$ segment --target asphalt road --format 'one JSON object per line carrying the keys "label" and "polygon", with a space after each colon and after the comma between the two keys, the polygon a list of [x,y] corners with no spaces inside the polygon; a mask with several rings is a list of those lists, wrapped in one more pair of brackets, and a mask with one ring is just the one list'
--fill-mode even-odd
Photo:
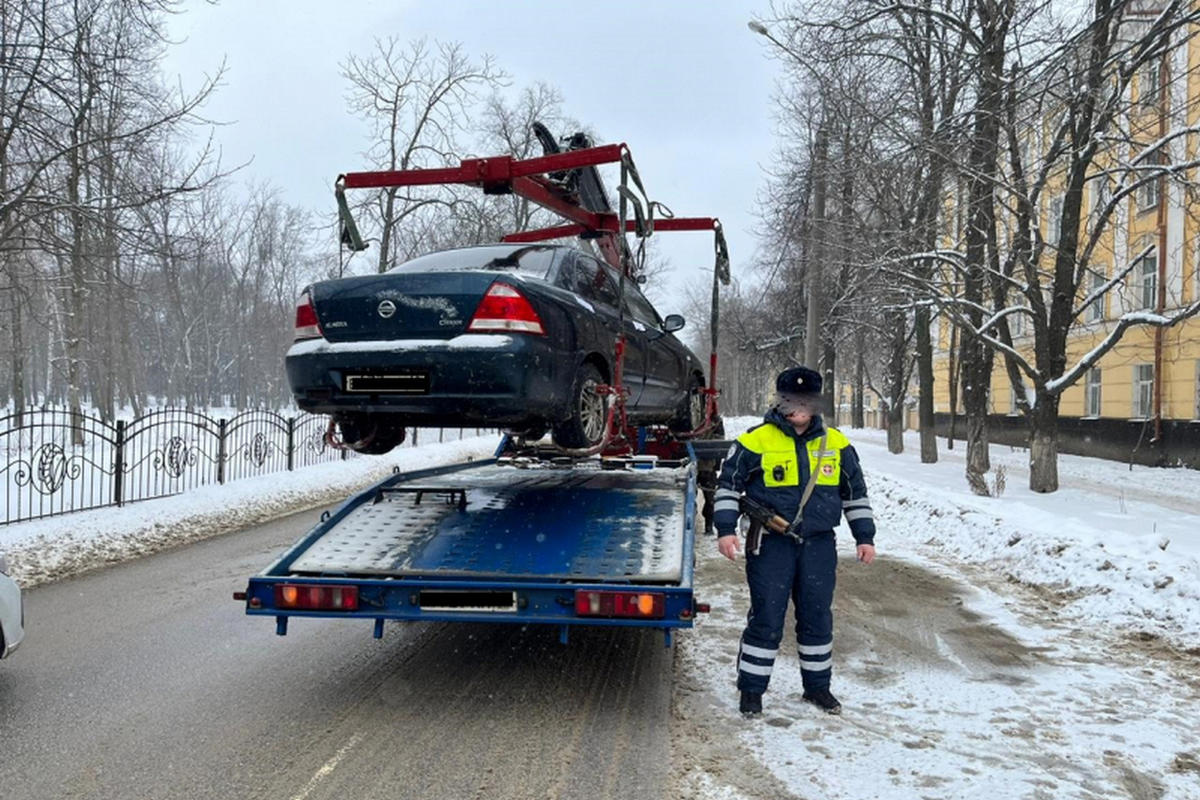
{"label": "asphalt road", "polygon": [[27,637],[18,653],[0,663],[0,796],[7,800],[74,798],[264,798],[294,800],[329,798],[643,798],[664,796],[668,785],[672,655],[658,633],[602,630],[573,632],[569,646],[559,645],[556,630],[505,625],[390,625],[377,642],[367,621],[293,620],[287,637],[276,637],[272,619],[247,617],[231,594],[317,520],[317,512],[306,512],[242,533],[224,536],[27,592]]}

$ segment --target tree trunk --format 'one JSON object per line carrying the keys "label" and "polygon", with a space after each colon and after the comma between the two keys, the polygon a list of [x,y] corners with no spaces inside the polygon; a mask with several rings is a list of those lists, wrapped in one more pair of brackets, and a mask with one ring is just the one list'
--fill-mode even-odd
{"label": "tree trunk", "polygon": [[1057,464],[1058,446],[1058,416],[1059,396],[1049,394],[1039,390],[1036,399],[1036,404],[1029,417],[1030,435],[1030,478],[1029,487],[1033,492],[1046,493],[1055,492],[1059,487]]}
{"label": "tree trunk", "polygon": [[836,389],[836,352],[831,342],[827,341],[824,346],[823,381],[823,401],[828,414],[828,423],[836,427],[838,423],[838,413]]}
{"label": "tree trunk", "polygon": [[960,378],[960,361],[958,345],[959,337],[957,325],[950,328],[950,343],[948,353],[948,360],[949,418],[949,426],[947,446],[948,450],[953,450],[957,432],[957,421]]}
{"label": "tree trunk", "polygon": [[908,344],[904,314],[896,311],[888,311],[884,318],[890,337],[888,344],[888,359],[886,367],[886,384],[887,398],[886,421],[889,451],[894,454],[902,453],[904,448],[903,438],[905,403],[907,396],[906,366],[909,358]]}
{"label": "tree trunk", "polygon": [[384,205],[379,246],[379,258],[376,271],[381,274],[387,271],[390,266],[392,235],[395,225],[394,214],[396,189],[386,189],[384,193]]}
{"label": "tree trunk", "polygon": [[903,419],[905,410],[903,404],[890,406],[887,410],[886,420],[887,426],[887,440],[889,452],[893,454],[901,454],[904,450],[903,434],[904,430]]}
{"label": "tree trunk", "polygon": [[930,315],[928,307],[921,305],[915,310],[915,329],[918,377],[918,422],[920,441],[921,463],[936,463],[938,459],[933,398],[934,378],[930,324]]}
{"label": "tree trunk", "polygon": [[859,429],[865,428],[864,398],[865,380],[865,370],[863,354],[863,337],[861,327],[857,335],[854,389],[852,405],[852,426]]}
{"label": "tree trunk", "polygon": [[12,359],[11,390],[13,402],[13,409],[16,416],[15,422],[17,427],[22,426],[27,391],[25,383],[25,370],[26,348],[23,338],[23,322],[21,305],[23,300],[21,293],[17,289],[15,266],[10,262],[7,270],[12,302],[11,316],[12,326]]}

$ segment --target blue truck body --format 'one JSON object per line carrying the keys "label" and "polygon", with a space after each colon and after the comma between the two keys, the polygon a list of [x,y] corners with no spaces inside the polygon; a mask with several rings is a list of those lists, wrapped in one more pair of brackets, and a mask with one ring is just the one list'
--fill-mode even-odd
{"label": "blue truck body", "polygon": [[[698,607],[693,594],[694,541],[697,512],[697,482],[694,458],[667,462],[637,458],[564,460],[560,464],[528,459],[497,458],[393,475],[342,503],[261,573],[250,578],[244,598],[248,615],[275,616],[277,633],[285,635],[290,617],[333,617],[374,621],[374,634],[381,637],[385,620],[492,622],[558,625],[564,642],[570,626],[634,626],[661,629],[669,645],[672,630],[691,627]],[[338,608],[285,608],[283,589],[293,594],[352,591],[355,601]],[[629,596],[635,610],[638,597],[655,610],[651,616],[606,614],[586,605],[603,594]]]}

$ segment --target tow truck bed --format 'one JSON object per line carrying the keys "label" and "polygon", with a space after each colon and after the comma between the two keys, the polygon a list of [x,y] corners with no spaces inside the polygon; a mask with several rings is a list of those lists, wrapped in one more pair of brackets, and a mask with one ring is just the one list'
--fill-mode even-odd
{"label": "tow truck bed", "polygon": [[276,616],[278,633],[285,634],[289,616],[373,618],[377,637],[386,619],[551,623],[565,625],[638,625],[664,629],[690,627],[696,610],[692,590],[696,495],[696,473],[689,463],[655,468],[603,468],[600,459],[588,459],[563,468],[540,464],[522,467],[491,460],[394,475],[348,500],[249,583],[245,596],[247,614]]}

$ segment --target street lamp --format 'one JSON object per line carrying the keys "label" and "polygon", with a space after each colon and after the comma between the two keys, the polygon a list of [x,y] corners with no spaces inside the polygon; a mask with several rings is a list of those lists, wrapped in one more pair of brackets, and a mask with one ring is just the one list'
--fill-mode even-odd
{"label": "street lamp", "polygon": [[[820,299],[826,196],[826,159],[828,140],[824,117],[824,103],[822,103],[822,118],[818,126],[813,155],[813,213],[815,222],[813,238],[810,243],[808,264],[805,271],[807,296],[806,307],[804,359],[806,366],[817,370],[820,359],[819,342],[819,324],[822,312]],[[766,26],[756,20],[751,20],[746,24],[752,32],[762,36],[806,68],[811,69],[794,51],[775,37]],[[821,75],[816,75],[821,90],[822,102],[825,96]]]}

